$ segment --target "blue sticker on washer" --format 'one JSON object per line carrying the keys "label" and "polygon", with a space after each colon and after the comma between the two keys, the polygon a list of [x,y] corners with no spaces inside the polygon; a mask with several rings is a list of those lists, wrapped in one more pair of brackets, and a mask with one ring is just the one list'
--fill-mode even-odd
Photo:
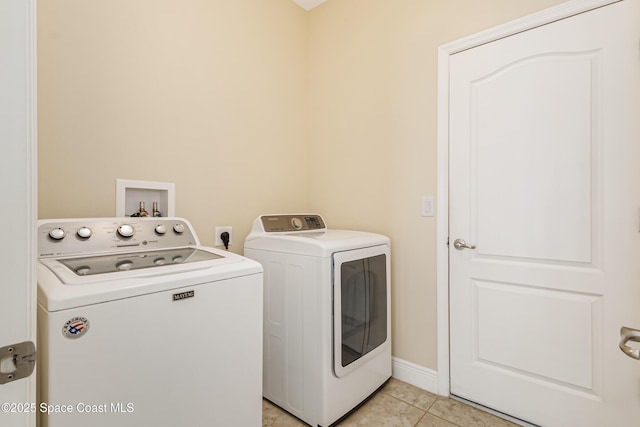
{"label": "blue sticker on washer", "polygon": [[62,329],[62,334],[66,337],[71,339],[75,339],[80,337],[88,331],[90,324],[88,319],[83,317],[74,317],[65,323]]}

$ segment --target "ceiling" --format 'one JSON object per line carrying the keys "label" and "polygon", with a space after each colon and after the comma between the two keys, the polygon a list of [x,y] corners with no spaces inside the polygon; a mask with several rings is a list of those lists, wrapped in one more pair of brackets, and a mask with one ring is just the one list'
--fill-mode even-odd
{"label": "ceiling", "polygon": [[293,0],[294,2],[303,8],[308,11],[325,2],[327,0]]}

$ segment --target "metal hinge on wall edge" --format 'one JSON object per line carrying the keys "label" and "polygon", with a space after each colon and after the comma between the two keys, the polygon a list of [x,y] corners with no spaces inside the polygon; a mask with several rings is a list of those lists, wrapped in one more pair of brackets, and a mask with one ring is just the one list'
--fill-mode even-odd
{"label": "metal hinge on wall edge", "polygon": [[34,370],[36,361],[36,351],[34,343],[30,341],[26,341],[21,343],[7,346],[0,348],[0,385],[30,376]]}

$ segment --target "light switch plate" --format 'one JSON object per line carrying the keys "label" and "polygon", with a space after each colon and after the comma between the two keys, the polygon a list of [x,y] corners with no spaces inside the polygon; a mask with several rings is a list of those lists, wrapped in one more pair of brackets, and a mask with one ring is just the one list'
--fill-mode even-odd
{"label": "light switch plate", "polygon": [[425,217],[433,217],[434,215],[434,197],[432,196],[423,196],[422,199],[422,216]]}

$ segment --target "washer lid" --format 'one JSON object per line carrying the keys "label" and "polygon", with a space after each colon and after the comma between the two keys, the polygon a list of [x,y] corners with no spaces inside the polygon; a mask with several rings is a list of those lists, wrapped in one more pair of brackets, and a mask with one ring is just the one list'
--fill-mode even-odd
{"label": "washer lid", "polygon": [[[108,272],[90,275],[78,275],[56,259],[42,259],[37,263],[38,291],[38,303],[47,311],[55,311],[121,299],[135,297],[147,294],[191,286],[231,280],[241,277],[262,273],[262,267],[259,263],[233,253],[213,248],[198,246],[197,250],[215,255],[212,259],[124,271]],[[204,255],[199,252],[195,252],[199,258]]]}
{"label": "washer lid", "polygon": [[189,247],[181,248],[140,252],[121,253],[102,255],[58,259],[57,261],[69,269],[70,271],[78,276],[84,276],[122,271],[126,271],[160,267],[167,265],[183,264],[223,258],[221,255],[195,248]]}

